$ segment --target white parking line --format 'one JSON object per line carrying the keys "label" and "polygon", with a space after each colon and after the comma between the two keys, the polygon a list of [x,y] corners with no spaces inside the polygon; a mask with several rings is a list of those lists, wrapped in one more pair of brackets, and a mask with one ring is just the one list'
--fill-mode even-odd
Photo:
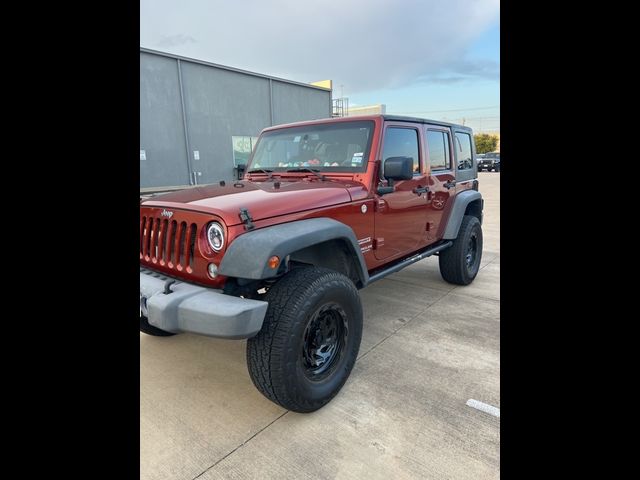
{"label": "white parking line", "polygon": [[500,409],[494,406],[472,399],[469,399],[466,403],[466,405],[494,416],[500,418]]}

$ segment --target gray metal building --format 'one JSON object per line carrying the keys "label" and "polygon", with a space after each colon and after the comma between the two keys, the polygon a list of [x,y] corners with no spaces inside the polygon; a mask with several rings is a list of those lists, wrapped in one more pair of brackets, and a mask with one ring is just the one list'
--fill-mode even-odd
{"label": "gray metal building", "polygon": [[238,164],[245,163],[260,131],[268,126],[298,121],[330,117],[332,107],[331,90],[319,87],[147,49],[140,48],[140,188],[204,184],[236,178]]}

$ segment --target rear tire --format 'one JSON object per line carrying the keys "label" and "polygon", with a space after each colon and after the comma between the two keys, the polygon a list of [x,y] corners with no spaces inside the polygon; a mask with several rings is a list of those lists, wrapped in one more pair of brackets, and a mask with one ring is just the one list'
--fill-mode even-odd
{"label": "rear tire", "polygon": [[357,289],[349,278],[332,270],[316,267],[294,268],[269,290],[264,298],[269,304],[261,331],[247,342],[247,363],[250,376],[257,389],[271,401],[289,410],[303,413],[315,411],[329,402],[340,390],[349,376],[358,354],[362,332],[362,307]]}
{"label": "rear tire", "polygon": [[154,336],[164,337],[176,335],[174,333],[168,332],[160,329],[154,326],[149,324],[147,316],[140,315],[140,331],[146,334]]}
{"label": "rear tire", "polygon": [[453,241],[453,245],[447,249],[439,252],[439,262],[440,272],[444,280],[450,283],[458,285],[468,285],[474,280],[479,270],[481,259],[483,242],[481,224],[477,217],[469,215],[465,215],[459,229],[457,238]]}

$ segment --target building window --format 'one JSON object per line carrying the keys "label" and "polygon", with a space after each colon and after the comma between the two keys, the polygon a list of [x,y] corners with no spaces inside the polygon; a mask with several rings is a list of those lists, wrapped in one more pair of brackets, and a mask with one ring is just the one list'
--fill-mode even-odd
{"label": "building window", "polygon": [[427,139],[430,165],[432,170],[438,170],[449,169],[451,168],[450,157],[449,134],[445,132],[441,131],[427,130]]}
{"label": "building window", "polygon": [[413,172],[420,172],[420,165],[418,141],[418,134],[417,130],[408,128],[401,128],[389,127],[386,131],[383,152],[383,161],[391,157],[403,156],[412,158],[413,162]]}
{"label": "building window", "polygon": [[257,141],[258,137],[246,136],[232,136],[233,153],[234,165],[236,167],[241,164],[247,165],[249,157]]}
{"label": "building window", "polygon": [[469,169],[473,168],[472,154],[471,143],[471,135],[464,133],[456,132],[455,135],[457,147],[457,159],[458,164],[457,169],[460,170]]}

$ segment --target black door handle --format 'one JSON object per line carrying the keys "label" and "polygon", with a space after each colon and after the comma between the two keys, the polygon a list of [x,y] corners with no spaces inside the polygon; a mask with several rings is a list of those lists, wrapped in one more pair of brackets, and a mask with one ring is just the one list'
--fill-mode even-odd
{"label": "black door handle", "polygon": [[418,194],[418,196],[421,196],[422,193],[426,193],[429,192],[429,188],[427,187],[418,186],[418,187],[413,189],[412,192]]}
{"label": "black door handle", "polygon": [[443,184],[444,187],[448,189],[449,189],[455,186],[456,185],[456,181],[454,180],[455,181],[450,181]]}

